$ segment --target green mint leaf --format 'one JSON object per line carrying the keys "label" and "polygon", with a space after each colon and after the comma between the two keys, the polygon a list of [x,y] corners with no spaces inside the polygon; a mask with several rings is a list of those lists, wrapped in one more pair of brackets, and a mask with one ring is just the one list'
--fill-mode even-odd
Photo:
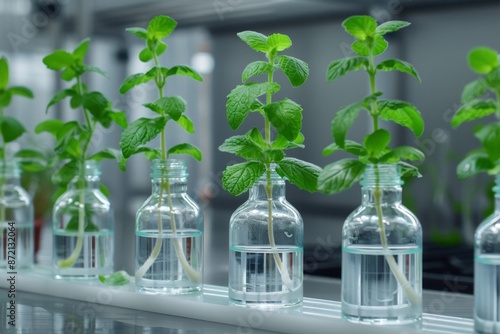
{"label": "green mint leaf", "polygon": [[279,134],[283,135],[287,140],[293,141],[298,135],[302,127],[302,107],[290,99],[284,99],[284,100],[266,105],[263,108],[268,117],[271,124],[275,127]]}
{"label": "green mint leaf", "polygon": [[466,121],[470,121],[484,117],[494,113],[497,109],[497,103],[491,99],[485,100],[473,100],[468,103],[461,106],[455,113],[452,119],[451,123],[452,127],[456,127]]}
{"label": "green mint leaf", "polygon": [[391,137],[390,133],[383,129],[378,129],[372,133],[365,136],[363,143],[367,153],[372,157],[375,157],[385,150],[390,141]]}
{"label": "green mint leaf", "polygon": [[263,147],[259,146],[254,140],[253,141],[251,137],[248,133],[245,135],[234,136],[225,140],[223,144],[219,146],[219,150],[223,152],[234,154],[248,160],[260,160],[264,159]]}
{"label": "green mint leaf", "polygon": [[273,70],[273,66],[267,62],[263,61],[256,61],[251,63],[246,66],[242,73],[242,82],[246,82],[249,78],[266,73],[268,73]]}
{"label": "green mint leaf", "polygon": [[160,40],[157,44],[156,52],[157,56],[159,56],[164,53],[167,49],[167,44],[161,41]]}
{"label": "green mint leaf", "polygon": [[124,271],[117,271],[119,272],[115,272],[109,276],[106,277],[102,275],[99,275],[99,280],[103,283],[107,285],[114,286],[126,285],[130,282],[130,278],[128,274]]}
{"label": "green mint leaf", "polygon": [[71,97],[70,102],[70,107],[74,109],[76,109],[81,106],[82,102],[82,98],[81,95],[75,95]]}
{"label": "green mint leaf", "polygon": [[96,119],[100,119],[103,115],[104,111],[108,108],[109,102],[103,94],[99,92],[95,91],[96,92],[92,92],[82,95],[82,103],[83,107],[89,111]]}
{"label": "green mint leaf", "polygon": [[303,143],[305,139],[303,134],[299,133],[297,137],[292,141],[290,141],[283,136],[284,135],[279,134],[273,142],[272,145],[272,149],[280,150],[289,149],[300,148],[304,148],[304,147]]}
{"label": "green mint leaf", "polygon": [[497,67],[493,69],[485,77],[487,85],[494,91],[499,91],[500,89],[500,67]]}
{"label": "green mint leaf", "polygon": [[422,176],[419,171],[418,168],[408,163],[401,161],[397,163],[400,166],[401,176],[403,180],[407,179],[411,177],[420,177]]}
{"label": "green mint leaf", "polygon": [[8,89],[8,90],[12,95],[16,95],[25,97],[29,98],[33,98],[34,96],[31,90],[25,87],[19,86],[13,86]]}
{"label": "green mint leaf", "polygon": [[65,123],[60,120],[56,119],[51,119],[42,122],[37,125],[34,130],[36,134],[41,134],[39,133],[47,132],[51,134],[57,139],[57,135],[64,125],[64,124]]}
{"label": "green mint leaf", "polygon": [[392,71],[394,70],[409,74],[416,78],[420,83],[420,78],[414,67],[410,63],[397,59],[388,59],[378,64],[376,67],[377,70],[386,71]]}
{"label": "green mint leaf", "polygon": [[422,117],[420,113],[415,106],[405,102],[396,100],[381,100],[377,102],[378,109],[380,113],[380,117],[384,120],[391,121],[408,128],[418,137],[423,133],[424,127],[424,123]]}
{"label": "green mint leaf", "polygon": [[145,63],[149,61],[153,58],[153,54],[148,48],[144,48],[139,54],[139,60]]}
{"label": "green mint leaf", "polygon": [[487,82],[486,82],[483,77],[473,81],[467,84],[464,88],[461,97],[461,101],[463,104],[467,104],[473,100],[478,98],[485,94],[488,88]]}
{"label": "green mint leaf", "polygon": [[187,143],[183,143],[174,146],[169,149],[167,153],[168,155],[169,156],[173,154],[186,154],[191,156],[198,161],[202,161],[202,152],[195,146],[191,144]]}
{"label": "green mint leaf", "polygon": [[321,171],[321,168],[313,164],[294,158],[285,158],[278,162],[277,161],[276,172],[282,177],[288,179],[291,183],[295,185],[299,188],[311,192],[315,192],[317,189],[318,178]]}
{"label": "green mint leaf", "polygon": [[43,62],[47,67],[47,68],[58,71],[62,69],[72,65],[74,60],[74,59],[73,55],[63,50],[57,50],[43,58]]}
{"label": "green mint leaf", "polygon": [[407,146],[401,146],[394,148],[392,151],[395,156],[402,160],[418,161],[422,161],[426,158],[423,152],[413,147]]}
{"label": "green mint leaf", "polygon": [[[99,231],[99,229],[91,220],[92,212],[89,210],[85,210],[84,223],[84,232],[95,232]],[[70,219],[65,229],[67,231],[77,232],[78,231],[79,223],[79,215],[75,213]]]}
{"label": "green mint leaf", "polygon": [[72,160],[68,162],[59,167],[52,176],[52,182],[56,185],[62,187],[67,185],[74,177],[78,173],[79,169],[77,161],[73,160]]}
{"label": "green mint leaf", "polygon": [[388,21],[381,24],[376,28],[376,34],[381,36],[386,34],[389,33],[394,32],[410,25],[410,23],[405,21],[399,21],[395,20],[393,21]]}
{"label": "green mint leaf", "polygon": [[14,156],[17,158],[20,163],[21,167],[24,171],[34,172],[38,172],[47,169],[48,165],[48,159],[44,152],[36,149],[23,149],[16,152]]}
{"label": "green mint leaf", "polygon": [[476,73],[481,74],[486,74],[490,72],[499,65],[498,55],[496,51],[492,49],[484,47],[480,47],[474,49],[470,52],[468,57],[469,65]]}
{"label": "green mint leaf", "polygon": [[8,116],[4,116],[0,118],[0,125],[2,138],[4,143],[12,142],[21,136],[26,130],[22,124],[16,119],[12,117]]}
{"label": "green mint leaf", "polygon": [[366,165],[359,160],[351,159],[343,159],[325,166],[318,178],[318,190],[326,194],[334,194],[348,189],[362,178]]}
{"label": "green mint leaf", "polygon": [[175,66],[171,68],[170,68],[166,74],[167,78],[168,76],[177,75],[181,75],[185,76],[190,77],[198,81],[203,81],[202,77],[193,69],[188,66]]}
{"label": "green mint leaf", "polygon": [[272,50],[275,50],[279,52],[291,47],[292,43],[289,37],[289,36],[282,34],[276,33],[267,37],[268,52]]}
{"label": "green mint leaf", "polygon": [[88,158],[89,160],[93,160],[100,161],[104,159],[112,159],[116,160],[120,169],[124,171],[125,169],[125,162],[126,162],[121,151],[116,149],[110,148],[106,148],[102,150],[95,153]]}
{"label": "green mint leaf", "polygon": [[239,127],[246,118],[248,114],[251,110],[256,98],[268,92],[274,93],[279,90],[280,86],[276,83],[271,83],[266,82],[262,83],[249,83],[242,85],[240,85],[233,89],[227,98],[226,107],[226,114],[230,127],[234,130],[238,129]]}
{"label": "green mint leaf", "polygon": [[156,16],[150,21],[146,31],[148,39],[153,40],[160,40],[170,35],[176,27],[177,22],[171,18],[167,16]]}
{"label": "green mint leaf", "polygon": [[73,53],[73,57],[75,60],[79,60],[82,61],[88,50],[88,48],[90,40],[88,37],[80,42],[74,50]]}
{"label": "green mint leaf", "polygon": [[143,146],[141,147],[139,147],[133,151],[131,155],[133,154],[144,153],[145,157],[149,160],[160,159],[161,157],[161,153],[160,149],[155,149]]}
{"label": "green mint leaf", "polygon": [[268,38],[264,35],[263,34],[252,31],[244,31],[237,34],[237,36],[254,50],[266,53],[269,51],[269,47],[267,42]]}
{"label": "green mint leaf", "polygon": [[147,143],[156,137],[163,129],[168,119],[164,117],[158,117],[153,119],[145,118],[140,118],[130,124],[122,133],[119,145],[125,158],[129,158],[135,152],[138,147]]}
{"label": "green mint leaf", "polygon": [[106,116],[110,118],[113,121],[119,126],[124,129],[128,126],[127,120],[125,112],[113,110],[114,111],[108,111],[106,114]]}
{"label": "green mint leaf", "polygon": [[147,39],[147,30],[143,28],[137,27],[133,27],[125,29],[126,31],[131,33],[135,35],[137,37],[143,39]]}
{"label": "green mint leaf", "polygon": [[457,166],[457,175],[459,179],[465,179],[472,176],[476,175],[482,172],[486,172],[496,167],[495,163],[491,161],[487,153],[483,149],[479,149],[470,152]]}
{"label": "green mint leaf", "polygon": [[155,78],[153,77],[155,76],[142,73],[138,73],[130,76],[125,79],[119,89],[120,94],[124,94],[127,92],[132,88],[138,85],[148,82],[153,79]]}
{"label": "green mint leaf", "polygon": [[97,67],[93,66],[85,66],[87,65],[81,67],[81,68],[83,72],[90,72],[97,73],[101,75],[106,78],[109,78],[109,74],[105,71]]}
{"label": "green mint leaf", "polygon": [[344,147],[341,147],[335,143],[333,143],[329,145],[325,148],[323,149],[322,154],[325,156],[331,155],[333,153],[339,150],[342,150],[358,156],[363,156],[367,154],[367,153],[364,147],[360,144],[356,142],[349,140],[345,140],[344,145]]}
{"label": "green mint leaf", "polygon": [[9,80],[9,70],[8,63],[6,58],[2,56],[1,58],[0,56],[0,91],[6,88],[8,84]]}
{"label": "green mint leaf", "polygon": [[252,128],[246,135],[247,136],[259,147],[263,148],[267,148],[269,145],[264,139],[260,131],[256,128]]}
{"label": "green mint leaf", "polygon": [[343,107],[334,115],[332,122],[332,134],[336,144],[343,148],[345,144],[345,138],[348,131],[358,116],[360,111],[363,107],[363,103],[357,102]]}
{"label": "green mint leaf", "polygon": [[223,186],[225,190],[236,196],[241,194],[245,192],[256,183],[256,182],[264,173],[266,169],[266,165],[260,162],[250,161],[229,166],[224,170],[222,178]]}
{"label": "green mint leaf", "polygon": [[293,87],[301,86],[307,79],[309,75],[309,68],[307,63],[299,59],[289,56],[278,56],[277,59],[278,65],[283,71],[289,80]]}
{"label": "green mint leaf", "polygon": [[57,139],[55,148],[54,149],[57,154],[61,154],[66,151],[67,148],[71,141],[76,141],[75,137],[79,136],[83,131],[80,125],[77,121],[72,121],[63,124],[60,130],[58,131],[56,139]]}
{"label": "green mint leaf", "polygon": [[384,38],[380,36],[376,36],[372,39],[362,40],[355,41],[351,46],[354,52],[361,56],[365,56],[366,57],[370,55],[370,49],[374,56],[381,54],[386,50],[388,46],[388,42]]}
{"label": "green mint leaf", "polygon": [[70,81],[75,78],[77,74],[76,71],[71,68],[66,68],[61,74],[61,78],[66,81]]}
{"label": "green mint leaf", "polygon": [[356,71],[364,67],[368,67],[368,60],[363,57],[349,57],[345,58],[331,62],[328,67],[327,74],[327,80],[331,82],[351,72]]}
{"label": "green mint leaf", "polygon": [[495,162],[500,158],[500,125],[497,121],[496,123],[489,124],[481,128],[474,133],[477,138],[479,139],[486,151],[491,160]]}
{"label": "green mint leaf", "polygon": [[60,142],[62,144],[59,149],[59,147],[58,146],[56,151],[59,155],[59,158],[66,159],[71,159],[78,160],[81,156],[81,147],[79,141],[73,137],[72,138],[70,134],[66,136],[62,136]]}
{"label": "green mint leaf", "polygon": [[0,93],[0,107],[5,107],[9,105],[12,99],[12,95],[8,90],[6,91],[2,91],[4,92]]}
{"label": "green mint leaf", "polygon": [[[103,184],[101,183],[99,186],[99,190],[107,197],[111,196],[110,195],[110,192],[108,188]],[[96,231],[98,231],[98,229],[97,226],[95,226],[97,229]],[[123,169],[121,170],[126,170],[124,169]]]}
{"label": "green mint leaf", "polygon": [[175,121],[179,120],[180,116],[184,113],[187,107],[186,101],[182,98],[178,96],[174,96],[170,97],[164,97],[159,99],[152,103],[148,103],[143,105],[153,111],[158,113],[161,115],[167,115],[171,117]]}
{"label": "green mint leaf", "polygon": [[376,32],[377,24],[376,20],[370,16],[352,16],[343,21],[342,25],[347,33],[351,35],[360,40],[364,40],[370,37],[374,37]]}
{"label": "green mint leaf", "polygon": [[181,115],[177,121],[176,119],[176,123],[178,124],[185,130],[190,134],[194,134],[195,133],[193,121],[188,117],[184,115]]}
{"label": "green mint leaf", "polygon": [[49,108],[59,102],[63,99],[70,96],[74,96],[77,95],[76,91],[75,91],[72,89],[64,89],[59,91],[58,91],[49,102],[46,108],[46,112],[47,112]]}

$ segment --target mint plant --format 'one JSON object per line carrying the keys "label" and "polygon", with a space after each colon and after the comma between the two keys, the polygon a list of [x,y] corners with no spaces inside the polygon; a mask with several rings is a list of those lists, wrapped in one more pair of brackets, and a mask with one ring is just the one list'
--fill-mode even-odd
{"label": "mint plant", "polygon": [[455,128],[459,126],[463,123],[473,121],[493,115],[494,117],[491,122],[475,127],[474,132],[474,136],[480,141],[480,148],[473,150],[466,155],[457,167],[457,174],[460,179],[464,179],[482,173],[487,173],[490,175],[496,175],[500,173],[500,105],[499,101],[500,97],[500,72],[498,52],[490,48],[484,47],[480,47],[472,49],[468,56],[468,61],[470,68],[480,77],[465,86],[462,93],[461,100],[462,104],[453,117],[450,124]]}
{"label": "mint plant", "polygon": [[[126,30],[144,41],[146,45],[139,55],[139,60],[146,63],[153,60],[153,66],[148,72],[134,74],[126,78],[120,88],[120,93],[124,94],[134,87],[143,84],[153,81],[158,91],[158,97],[156,101],[144,104],[144,106],[156,114],[153,118],[142,117],[132,122],[122,134],[120,145],[123,155],[126,159],[137,153],[144,153],[149,160],[158,159],[167,160],[171,155],[188,154],[200,162],[202,158],[202,152],[192,144],[186,143],[181,143],[168,148],[166,141],[166,127],[168,122],[172,121],[176,123],[190,134],[194,134],[194,125],[191,119],[184,114],[187,107],[186,101],[181,96],[165,96],[164,90],[169,77],[177,75],[186,76],[202,82],[202,77],[190,67],[181,65],[168,68],[160,66],[159,56],[167,50],[167,44],[161,40],[169,36],[175,29],[177,22],[168,16],[155,16],[149,23],[147,29],[134,27]],[[176,226],[171,197],[171,192],[169,178],[164,178],[160,191],[160,208],[162,195],[164,190],[168,196],[169,214],[175,249],[182,268],[193,282],[201,282],[201,273],[192,268],[186,258],[176,231]],[[136,279],[143,277],[159,255],[162,245],[162,223],[161,212],[158,210],[158,236],[154,247],[149,257],[135,274]],[[159,135],[160,139],[160,148],[152,148],[144,146]]]}
{"label": "mint plant", "polygon": [[[56,170],[52,176],[52,181],[59,188],[55,195],[61,195],[73,179],[77,178],[80,204],[85,202],[85,162],[89,160],[116,159],[121,169],[124,169],[124,158],[119,150],[111,148],[106,148],[91,154],[90,147],[94,134],[99,125],[107,129],[114,123],[123,128],[127,126],[126,115],[121,111],[113,109],[111,102],[99,91],[90,91],[84,81],[84,74],[91,72],[107,77],[106,72],[99,68],[84,64],[84,58],[88,50],[90,39],[83,39],[73,51],[56,50],[42,59],[48,69],[60,72],[61,79],[69,83],[69,87],[57,92],[48,104],[46,110],[65,99],[70,98],[70,108],[80,112],[85,122],[74,120],[66,122],[56,119],[50,119],[42,122],[36,126],[35,133],[47,132],[55,138]],[[92,212],[83,205],[80,205],[77,215],[73,216],[66,227],[66,232],[77,232],[77,240],[74,250],[68,258],[58,261],[57,266],[61,268],[71,267],[79,257],[82,250],[84,233],[97,231],[98,227],[92,223]],[[101,185],[103,192],[107,193],[105,187]]]}
{"label": "mint plant", "polygon": [[[403,101],[381,99],[383,93],[377,90],[376,77],[382,71],[399,71],[410,75],[420,81],[419,75],[411,64],[399,59],[388,59],[375,64],[374,57],[383,54],[388,47],[388,43],[384,37],[387,33],[391,33],[408,26],[410,23],[402,21],[390,21],[377,25],[375,18],[368,16],[352,16],[345,20],[342,24],[347,33],[353,36],[355,40],[351,46],[356,55],[333,61],[329,66],[327,72],[327,80],[331,82],[335,81],[348,73],[364,69],[369,79],[370,94],[362,100],[343,107],[335,114],[332,123],[332,134],[335,142],[323,149],[323,155],[327,156],[337,151],[343,151],[356,155],[357,159],[348,158],[340,160],[325,166],[318,179],[318,190],[328,194],[338,193],[349,188],[355,183],[361,180],[367,164],[400,164],[403,176],[419,175],[418,169],[404,160],[417,161],[424,159],[424,154],[416,148],[408,146],[389,147],[391,133],[380,126],[380,120],[389,121],[408,128],[418,137],[423,133],[424,123],[420,113],[414,105]],[[362,110],[366,110],[373,123],[373,130],[364,137],[363,143],[359,143],[346,139],[348,131]],[[390,268],[411,304],[417,305],[421,303],[420,297],[415,292],[398,266],[392,254],[388,253],[385,256]],[[387,251],[387,242],[382,212],[378,170],[376,170],[376,188],[374,192],[380,237],[383,248]]]}
{"label": "mint plant", "polygon": [[[274,72],[281,69],[294,87],[300,86],[306,81],[309,74],[308,64],[294,57],[278,54],[292,46],[289,36],[282,34],[273,34],[268,36],[252,31],[244,31],[237,34],[239,38],[255,51],[263,53],[268,61],[255,61],[247,65],[242,74],[242,84],[233,89],[227,98],[226,109],[226,114],[229,126],[236,131],[251,112],[256,112],[262,115],[264,122],[264,137],[256,127],[243,135],[237,135],[229,138],[219,147],[220,151],[234,154],[248,161],[229,166],[224,170],[222,179],[224,188],[233,195],[239,195],[250,189],[265,172],[266,178],[266,192],[268,200],[268,234],[270,245],[275,251],[273,255],[277,267],[282,277],[283,283],[290,289],[291,282],[287,271],[283,269],[283,265],[274,242],[271,171],[271,164],[275,164],[278,175],[288,180],[300,188],[312,192],[316,191],[317,179],[321,168],[309,163],[298,159],[285,156],[285,150],[303,147],[304,136],[301,132],[302,124],[302,106],[287,98],[273,102],[273,95],[280,90],[280,85],[274,81]],[[249,82],[250,77],[266,75],[267,79],[263,82]],[[276,132],[276,137],[272,138],[272,126]],[[264,103],[258,99],[265,95]]]}
{"label": "mint plant", "polygon": [[[7,162],[11,157],[7,157],[7,145],[15,141],[25,133],[27,132],[24,126],[18,119],[13,116],[9,116],[5,114],[5,109],[10,106],[13,96],[20,96],[28,98],[33,98],[33,93],[29,88],[21,86],[9,86],[9,67],[7,58],[2,56],[0,59],[0,137],[1,141],[0,146],[0,159],[2,162],[2,168],[6,168]],[[43,159],[37,159],[44,156],[41,152],[31,149],[24,149],[15,153],[18,157],[30,162],[21,166],[27,167],[33,170],[38,170],[43,167]],[[0,178],[0,198],[4,198],[3,187],[6,181],[3,172]],[[6,218],[5,206],[0,204],[0,223],[4,222]],[[0,228],[0,237],[3,237],[3,228]]]}

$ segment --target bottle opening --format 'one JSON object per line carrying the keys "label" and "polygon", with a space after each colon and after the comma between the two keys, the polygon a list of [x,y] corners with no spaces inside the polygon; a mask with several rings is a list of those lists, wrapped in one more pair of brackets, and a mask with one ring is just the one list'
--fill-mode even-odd
{"label": "bottle opening", "polygon": [[188,178],[187,167],[184,161],[175,159],[167,159],[165,160],[161,159],[153,160],[151,167],[152,173],[150,174],[151,178]]}
{"label": "bottle opening", "polygon": [[400,165],[396,164],[370,164],[366,166],[363,177],[360,183],[363,186],[400,186],[404,184],[404,183],[401,179]]}

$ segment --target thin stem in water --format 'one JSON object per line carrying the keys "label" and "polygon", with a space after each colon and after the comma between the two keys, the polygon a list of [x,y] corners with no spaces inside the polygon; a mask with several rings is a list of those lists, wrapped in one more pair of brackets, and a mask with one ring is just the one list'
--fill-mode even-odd
{"label": "thin stem in water", "polygon": [[[388,252],[387,237],[385,231],[385,227],[383,219],[382,205],[381,202],[382,192],[380,188],[380,178],[378,166],[376,165],[375,173],[376,179],[376,186],[374,192],[374,196],[378,221],[381,244],[384,251],[384,256],[393,274],[408,300],[412,305],[417,306],[422,303],[421,298],[413,288],[398,265],[393,255]],[[375,79],[376,71],[373,58],[373,54],[370,50],[368,73],[370,80],[370,86],[371,94],[376,93],[376,83]],[[372,102],[370,113],[373,120],[373,128],[375,132],[379,127],[378,120],[378,116],[379,118],[376,102]]]}
{"label": "thin stem in water", "polygon": [[[180,243],[177,233],[175,218],[173,211],[173,204],[171,198],[171,192],[169,178],[165,179],[161,179],[160,193],[158,201],[158,209],[162,207],[163,192],[165,188],[167,195],[167,200],[169,208],[170,223],[172,232],[172,236],[175,250],[181,266],[192,282],[197,283],[201,282],[201,273],[195,270],[188,262]],[[158,236],[156,240],[155,245],[150,255],[143,265],[139,269],[135,274],[136,280],[141,279],[153,264],[157,258],[161,250],[163,242],[162,233],[163,235],[163,226],[160,209],[158,211]],[[160,136],[161,153],[161,160],[167,160],[166,138],[165,129],[162,129]],[[159,71],[155,80],[158,89],[160,98],[163,98],[163,87],[165,83],[165,78],[162,77],[161,71]],[[157,55],[153,52],[153,57],[156,66],[159,66],[159,61]]]}

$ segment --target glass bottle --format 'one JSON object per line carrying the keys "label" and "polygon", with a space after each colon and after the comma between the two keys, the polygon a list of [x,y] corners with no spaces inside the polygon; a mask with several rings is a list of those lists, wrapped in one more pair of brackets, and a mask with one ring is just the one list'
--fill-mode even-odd
{"label": "glass bottle", "polygon": [[154,160],[152,164],[151,180],[152,184],[152,194],[136,212],[136,290],[145,293],[168,294],[183,294],[201,291],[203,274],[203,239],[204,221],[202,211],[192,198],[187,194],[187,183],[188,177],[187,168],[184,161],[173,159],[166,160]]}
{"label": "glass bottle", "polygon": [[229,241],[229,298],[233,304],[265,308],[293,306],[303,302],[303,222],[301,215],[285,198],[285,181],[275,171],[273,163],[264,174],[249,191],[249,199],[238,208],[232,215],[230,220]]}
{"label": "glass bottle", "polygon": [[20,182],[21,170],[17,161],[12,159],[7,160],[0,160],[0,267],[2,270],[15,271],[19,268],[26,268],[31,266],[34,261],[34,210],[32,200],[29,194],[21,187]]}
{"label": "glass bottle", "polygon": [[96,278],[100,275],[107,275],[112,273],[113,269],[114,233],[114,221],[112,208],[108,198],[100,191],[100,170],[98,162],[94,160],[88,160],[81,166],[77,176],[70,183],[67,190],[56,200],[53,210],[53,267],[55,277],[59,279],[64,278]]}
{"label": "glass bottle", "polygon": [[495,196],[495,211],[481,223],[476,230],[475,235],[475,243],[474,294],[474,325],[476,333],[500,333],[500,313],[498,309],[500,305],[498,301],[500,294],[500,231],[499,227],[500,221],[500,175],[496,175],[496,183],[493,189]]}
{"label": "glass bottle", "polygon": [[422,231],[418,218],[401,204],[402,192],[399,165],[395,164],[366,165],[362,181],[362,204],[348,216],[343,226],[342,235],[343,244],[342,253],[342,318],[351,322],[386,325],[410,325],[417,328],[421,327],[422,313]]}

